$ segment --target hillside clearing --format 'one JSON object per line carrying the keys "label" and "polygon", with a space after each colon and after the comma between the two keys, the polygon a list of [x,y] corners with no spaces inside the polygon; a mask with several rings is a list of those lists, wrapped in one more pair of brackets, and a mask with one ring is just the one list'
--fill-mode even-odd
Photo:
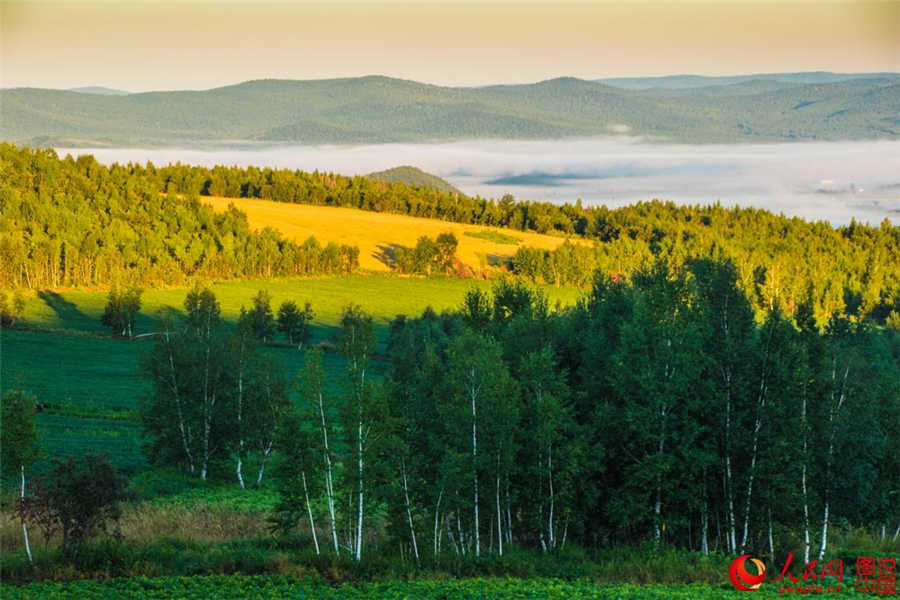
{"label": "hillside clearing", "polygon": [[[254,199],[213,197],[202,197],[201,201],[210,204],[216,211],[225,211],[231,203],[246,214],[251,227],[257,229],[272,227],[289,239],[301,243],[310,236],[315,236],[320,242],[356,245],[360,248],[360,268],[374,271],[390,271],[395,251],[401,247],[413,247],[422,235],[434,238],[445,232],[452,232],[459,241],[457,257],[475,272],[481,272],[490,266],[500,264],[511,258],[519,246],[528,246],[551,250],[563,244],[566,238],[529,232],[515,231],[518,244],[500,243],[481,234],[489,232],[506,236],[509,230],[473,225],[462,224],[432,219],[327,206],[304,205]],[[576,243],[588,244],[583,239]]]}

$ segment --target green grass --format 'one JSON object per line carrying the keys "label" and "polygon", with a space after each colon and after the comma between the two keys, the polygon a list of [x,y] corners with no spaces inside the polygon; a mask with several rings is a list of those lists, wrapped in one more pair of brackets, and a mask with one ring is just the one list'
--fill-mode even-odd
{"label": "green grass", "polygon": [[92,453],[102,453],[107,455],[110,461],[123,471],[133,472],[147,467],[147,462],[141,451],[141,426],[136,422],[116,420],[87,418],[64,415],[39,415],[37,426],[41,449],[41,458],[31,473],[40,473],[48,466],[50,458],[71,455],[80,456]]}
{"label": "green grass", "polygon": [[[0,330],[0,384],[5,391],[19,382],[47,408],[37,416],[43,456],[35,471],[45,469],[49,457],[90,452],[106,452],[118,467],[131,471],[147,467],[140,451],[140,428],[136,420],[140,397],[149,390],[138,374],[141,358],[152,342],[111,339],[99,322],[108,296],[105,291],[40,292],[28,299],[22,325],[32,330]],[[341,310],[352,300],[374,316],[379,344],[377,350],[383,352],[390,322],[397,314],[418,315],[429,305],[438,311],[458,307],[470,287],[489,288],[491,282],[470,280],[405,278],[386,275],[232,281],[211,284],[227,322],[234,322],[242,305],[247,307],[258,290],[265,289],[273,296],[273,309],[286,299],[311,302],[316,314],[313,330],[314,342],[335,341]],[[182,288],[145,290],[136,333],[156,331],[165,313],[180,313],[187,290]],[[302,353],[285,344],[265,349],[282,361],[290,381],[302,366]],[[324,354],[330,394],[339,395],[345,362],[335,351]],[[552,303],[572,304],[581,292],[564,288],[545,288]],[[372,370],[376,377],[382,374],[387,364],[377,359]]]}
{"label": "green grass", "polygon": [[138,367],[140,352],[149,348],[148,344],[94,337],[14,330],[1,330],[0,335],[0,351],[2,355],[2,381],[4,390],[21,379],[24,386],[52,411],[68,408],[94,412],[98,410],[131,411],[137,407],[139,398],[147,389],[139,378]]}
{"label": "green grass", "polygon": [[464,232],[465,236],[486,240],[501,244],[516,245],[521,242],[520,238],[510,235],[490,230],[483,230],[474,232],[468,231]]}
{"label": "green grass", "polygon": [[[332,586],[324,579],[281,576],[236,576],[175,577],[112,579],[100,582],[87,580],[64,583],[34,583],[19,587],[4,585],[0,590],[6,600],[69,599],[87,600],[96,598],[125,597],[143,600],[170,598],[264,599],[295,598],[344,600],[370,598],[390,600],[412,599],[427,600],[517,599],[536,598],[568,600],[593,599],[614,600],[710,600],[722,598],[742,598],[744,593],[734,589],[728,584],[715,585],[693,584],[669,585],[596,584],[588,580],[568,581],[546,578],[479,578],[452,580],[437,580],[392,581]],[[771,584],[754,593],[753,598],[779,598],[777,586]],[[851,582],[841,594],[815,594],[830,597],[858,596]]]}
{"label": "green grass", "polygon": [[[459,306],[467,290],[473,287],[487,289],[493,284],[489,281],[448,278],[405,278],[388,275],[367,275],[363,276],[308,278],[288,278],[264,280],[236,280],[213,283],[212,288],[222,306],[222,315],[225,320],[235,321],[242,306],[248,306],[258,290],[265,289],[272,295],[274,310],[285,300],[291,299],[299,303],[310,301],[316,314],[317,339],[325,339],[335,333],[341,312],[349,302],[357,303],[374,317],[380,341],[385,341],[388,323],[398,314],[418,315],[429,305],[438,312]],[[22,324],[31,327],[105,333],[100,321],[106,301],[106,291],[41,292],[27,300]],[[165,314],[180,314],[187,290],[183,288],[147,289],[142,296],[142,307],[137,322],[137,333],[154,331]],[[573,288],[544,287],[552,305],[559,301],[565,304],[572,304],[583,292]]]}

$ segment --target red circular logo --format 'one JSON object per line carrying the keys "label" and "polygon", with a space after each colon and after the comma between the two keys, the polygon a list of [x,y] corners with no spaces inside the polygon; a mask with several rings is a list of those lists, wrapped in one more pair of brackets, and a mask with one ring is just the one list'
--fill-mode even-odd
{"label": "red circular logo", "polygon": [[[732,562],[730,567],[729,574],[731,582],[738,590],[745,591],[754,591],[758,589],[765,578],[766,574],[766,569],[764,563],[760,560],[752,557],[748,554],[739,557]],[[749,559],[755,566],[759,574],[755,575],[748,572],[745,562]]]}

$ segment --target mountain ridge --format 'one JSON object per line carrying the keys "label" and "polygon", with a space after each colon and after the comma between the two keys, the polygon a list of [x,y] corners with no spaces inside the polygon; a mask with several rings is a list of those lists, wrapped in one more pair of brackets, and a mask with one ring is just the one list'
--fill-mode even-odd
{"label": "mountain ridge", "polygon": [[[69,140],[95,146],[161,146],[201,144],[265,143],[338,144],[421,142],[485,138],[514,139],[553,139],[623,133],[674,142],[717,142],[864,139],[900,138],[895,122],[900,112],[899,77],[854,77],[846,80],[809,83],[758,78],[696,88],[624,89],[602,82],[564,76],[529,84],[507,84],[478,87],[446,87],[381,76],[311,80],[259,79],[207,90],[151,91],[116,96],[36,88],[0,89],[0,138],[17,143],[62,146]],[[793,107],[801,102],[808,107],[799,121]]]}

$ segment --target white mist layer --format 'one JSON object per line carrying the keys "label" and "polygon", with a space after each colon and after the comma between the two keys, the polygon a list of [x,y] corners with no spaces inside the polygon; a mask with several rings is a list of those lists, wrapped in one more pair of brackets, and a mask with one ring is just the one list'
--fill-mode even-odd
{"label": "white mist layer", "polygon": [[249,146],[238,149],[150,149],[128,148],[93,149],[57,148],[60,155],[93,154],[102,164],[150,161],[159,166],[171,163],[211,166],[218,164],[327,171],[350,175],[367,173],[402,165],[413,165],[444,178],[468,194],[497,198],[510,192],[519,200],[537,200],[563,204],[581,198],[584,205],[605,205],[611,208],[657,198],[684,204],[706,204],[718,202],[725,206],[757,207],[810,220],[826,220],[836,225],[848,223],[851,219],[876,224],[885,218],[900,224],[900,141],[826,142],[752,145],[692,145],[651,143],[636,138],[614,138],[549,141],[515,141],[483,140],[422,144],[389,144],[346,146]]}

